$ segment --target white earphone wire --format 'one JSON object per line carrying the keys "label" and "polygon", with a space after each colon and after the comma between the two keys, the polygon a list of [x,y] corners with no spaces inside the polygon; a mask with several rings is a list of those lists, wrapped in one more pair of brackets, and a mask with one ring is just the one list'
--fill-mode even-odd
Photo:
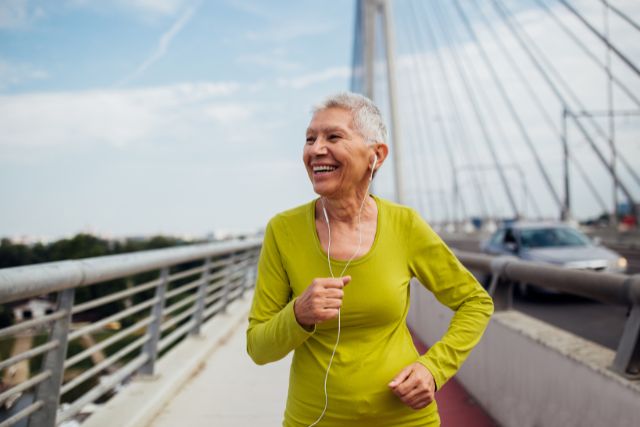
{"label": "white earphone wire", "polygon": [[[325,405],[322,412],[318,418],[311,424],[307,427],[314,427],[324,416],[328,407],[328,401],[327,384],[329,372],[340,340],[341,324],[341,310],[339,307],[338,312],[338,328],[336,342],[333,349],[325,375],[324,384]],[[339,277],[343,277],[345,272],[353,259],[355,258],[361,247],[362,239],[361,216],[365,202],[367,198],[370,185],[377,160],[377,155],[373,163],[371,177],[359,210],[358,217],[358,228],[359,238],[358,245],[355,251],[352,255],[343,269]],[[324,216],[328,231],[327,260],[331,277],[335,279],[330,258],[331,238],[331,233],[329,219],[325,206],[324,199],[320,198]]]}

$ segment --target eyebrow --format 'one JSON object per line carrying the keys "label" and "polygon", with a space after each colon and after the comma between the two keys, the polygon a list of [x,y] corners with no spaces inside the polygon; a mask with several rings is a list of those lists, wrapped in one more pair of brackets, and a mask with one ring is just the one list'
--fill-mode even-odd
{"label": "eyebrow", "polygon": [[[331,126],[319,129],[319,131],[322,131],[326,133],[337,132],[348,133],[348,132],[345,128],[337,126]],[[317,131],[316,129],[311,128],[307,128],[306,133]]]}

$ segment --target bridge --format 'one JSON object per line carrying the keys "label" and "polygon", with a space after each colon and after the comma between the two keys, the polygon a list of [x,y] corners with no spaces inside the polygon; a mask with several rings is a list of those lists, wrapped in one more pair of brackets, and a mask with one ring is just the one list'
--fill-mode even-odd
{"label": "bridge", "polygon": [[[604,30],[593,22],[593,13],[566,0],[531,0],[562,38],[553,41],[580,52],[602,80],[602,95],[586,98],[574,75],[567,75],[558,59],[532,35],[521,10],[502,0],[491,0],[481,5],[474,1],[358,0],[356,15],[351,89],[375,99],[389,120],[393,165],[376,179],[376,192],[416,208],[442,235],[469,269],[486,284],[497,309],[483,339],[457,375],[436,394],[444,426],[640,426],[640,240],[633,228],[639,214],[640,177],[629,141],[638,140],[637,126],[628,125],[640,114],[640,71],[632,54],[615,41],[607,28],[614,19],[638,37],[638,20],[607,0],[600,1]],[[11,306],[31,299],[56,300],[42,315],[0,328],[0,339],[12,340],[11,354],[2,354],[0,404],[11,408],[0,413],[0,426],[131,426],[218,425],[222,426],[281,425],[290,358],[268,366],[255,367],[246,354],[244,336],[262,237],[250,236],[241,239],[127,254],[0,269],[0,304]],[[584,211],[606,213],[609,227],[587,226],[586,231],[629,257],[629,275],[567,269],[478,253],[478,243],[503,219],[561,219],[574,222]],[[623,312],[618,337],[605,345],[595,337],[559,327],[552,319],[538,318],[519,306],[512,284],[522,282],[594,300]],[[419,285],[413,282],[409,323],[417,347],[423,351],[445,332],[452,314]]]}

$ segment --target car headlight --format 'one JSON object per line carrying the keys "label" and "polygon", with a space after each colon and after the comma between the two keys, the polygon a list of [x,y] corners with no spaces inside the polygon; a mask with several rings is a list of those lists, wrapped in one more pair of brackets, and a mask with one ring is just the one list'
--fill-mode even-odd
{"label": "car headlight", "polygon": [[626,269],[627,267],[627,259],[623,257],[619,257],[621,258],[618,258],[617,263],[618,268],[622,269]]}

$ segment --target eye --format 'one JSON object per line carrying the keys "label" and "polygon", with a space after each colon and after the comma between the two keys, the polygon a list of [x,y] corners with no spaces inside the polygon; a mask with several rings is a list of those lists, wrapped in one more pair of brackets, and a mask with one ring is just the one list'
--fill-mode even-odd
{"label": "eye", "polygon": [[331,141],[334,141],[342,138],[341,137],[339,134],[330,134],[328,139]]}
{"label": "eye", "polygon": [[311,136],[307,136],[306,139],[306,144],[313,144],[314,140],[315,142],[315,137]]}

